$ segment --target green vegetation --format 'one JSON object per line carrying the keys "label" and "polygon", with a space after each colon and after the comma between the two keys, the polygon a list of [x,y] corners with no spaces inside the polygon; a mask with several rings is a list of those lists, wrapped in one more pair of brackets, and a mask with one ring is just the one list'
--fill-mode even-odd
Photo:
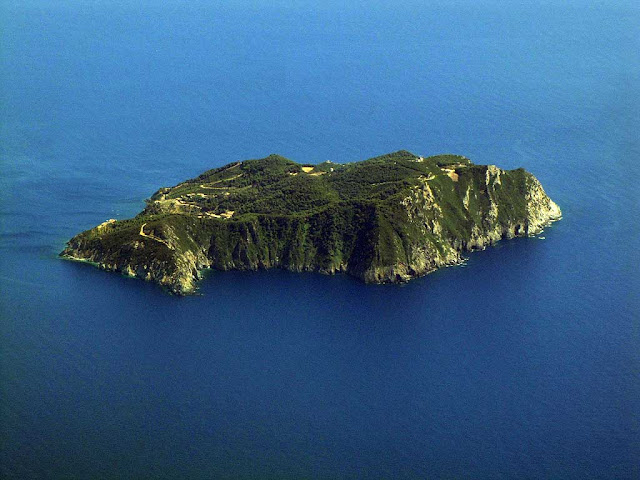
{"label": "green vegetation", "polygon": [[[179,294],[191,291],[201,269],[207,267],[223,270],[279,267],[293,270],[344,271],[370,282],[403,281],[447,264],[460,262],[462,250],[482,247],[501,238],[527,233],[540,227],[531,223],[528,195],[540,186],[533,176],[523,170],[504,171],[495,167],[474,165],[466,158],[455,154],[423,158],[406,151],[399,151],[360,162],[344,164],[327,162],[317,165],[299,164],[278,155],[235,163],[211,170],[171,188],[161,188],[148,200],[146,208],[133,219],[109,222],[78,235],[71,240],[62,255],[95,262],[105,269],[125,271],[163,284]],[[554,205],[542,191],[541,195],[549,212]]]}

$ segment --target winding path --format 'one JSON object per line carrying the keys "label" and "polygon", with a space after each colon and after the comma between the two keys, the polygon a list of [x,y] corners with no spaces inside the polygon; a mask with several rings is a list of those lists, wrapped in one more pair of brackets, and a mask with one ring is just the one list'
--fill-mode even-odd
{"label": "winding path", "polygon": [[165,245],[170,249],[173,249],[166,241],[155,236],[144,233],[144,228],[147,223],[146,222],[141,225],[139,234],[144,237],[152,239],[164,244]]}

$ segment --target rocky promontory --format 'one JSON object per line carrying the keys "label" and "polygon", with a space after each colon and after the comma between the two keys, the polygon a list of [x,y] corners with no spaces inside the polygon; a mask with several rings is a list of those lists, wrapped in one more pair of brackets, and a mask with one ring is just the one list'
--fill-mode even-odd
{"label": "rocky promontory", "polygon": [[547,196],[538,180],[524,169],[504,170],[492,165],[475,165],[464,156],[444,155],[424,158],[403,150],[364,161],[345,164],[327,162],[316,165],[299,164],[278,155],[228,164],[170,188],[161,188],[148,200],[146,208],[134,218],[118,221],[111,219],[72,238],[60,256],[90,262],[105,270],[115,271],[158,283],[177,295],[193,293],[204,269],[227,270],[253,270],[277,267],[293,271],[344,272],[369,283],[404,282],[444,266],[460,263],[464,252],[483,248],[502,239],[536,234],[551,222],[561,217],[560,208]]}

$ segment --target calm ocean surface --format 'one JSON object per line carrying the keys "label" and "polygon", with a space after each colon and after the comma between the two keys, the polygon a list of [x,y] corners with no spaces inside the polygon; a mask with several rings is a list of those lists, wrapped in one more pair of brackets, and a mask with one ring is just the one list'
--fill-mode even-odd
{"label": "calm ocean surface", "polygon": [[[10,479],[177,478],[640,479],[640,187],[640,9],[631,2],[549,2],[536,6],[514,2],[413,2],[400,5],[291,2],[234,2],[215,7],[204,1],[6,1],[0,7],[0,477]],[[446,269],[403,286],[366,286],[348,277],[274,272],[210,274],[197,297],[173,298],[155,286],[56,258],[68,238],[109,218],[131,218],[154,191],[229,162],[279,153],[300,162],[353,161],[401,149],[425,155],[449,152],[506,168],[525,167],[536,175],[565,215],[539,238],[518,239],[470,256],[467,266]]]}

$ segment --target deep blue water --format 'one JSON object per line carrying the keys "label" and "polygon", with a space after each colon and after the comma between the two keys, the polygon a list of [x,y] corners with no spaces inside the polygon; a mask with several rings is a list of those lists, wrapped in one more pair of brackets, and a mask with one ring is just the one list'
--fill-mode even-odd
{"label": "deep blue water", "polygon": [[[10,479],[63,478],[253,478],[640,479],[640,221],[640,135],[640,10],[630,2],[546,2],[540,5],[482,2],[379,4],[236,2],[219,7],[200,2],[29,0],[0,5],[0,269],[1,477]],[[470,256],[467,266],[443,270],[403,286],[366,286],[348,277],[278,272],[210,274],[197,297],[173,298],[155,286],[56,258],[68,238],[107,219],[132,217],[154,191],[228,162],[280,153],[300,162],[353,161],[401,149],[425,155],[450,152],[507,168],[524,167],[536,174],[565,215],[539,238],[518,239]]]}

